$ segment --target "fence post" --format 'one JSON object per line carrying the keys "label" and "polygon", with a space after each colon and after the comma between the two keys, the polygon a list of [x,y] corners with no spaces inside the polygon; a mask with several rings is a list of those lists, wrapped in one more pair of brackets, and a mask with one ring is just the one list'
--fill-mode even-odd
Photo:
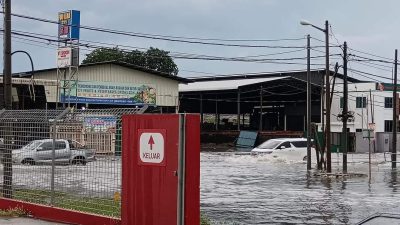
{"label": "fence post", "polygon": [[[12,153],[11,146],[12,142],[7,140],[11,138],[11,127],[7,127],[7,123],[5,123],[5,133],[3,139],[3,143],[2,143],[4,147],[2,156],[3,164],[3,193],[3,197],[8,198],[12,198],[13,196],[12,181]],[[1,118],[5,111],[6,113],[6,109],[2,109],[1,111],[0,109],[0,116]]]}
{"label": "fence post", "polygon": [[65,115],[71,110],[68,106],[63,112],[62,112],[54,119],[52,127],[53,127],[53,131],[52,129],[53,134],[52,150],[52,161],[51,166],[52,164],[51,171],[51,200],[50,204],[53,206],[54,206],[54,202],[55,194],[54,190],[55,180],[55,146],[57,130],[56,128],[57,122],[60,119]]}

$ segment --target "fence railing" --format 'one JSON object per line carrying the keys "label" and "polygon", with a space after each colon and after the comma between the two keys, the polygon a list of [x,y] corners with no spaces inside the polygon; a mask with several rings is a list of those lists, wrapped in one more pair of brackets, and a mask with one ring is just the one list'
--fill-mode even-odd
{"label": "fence railing", "polygon": [[102,215],[120,217],[121,181],[121,160],[120,156],[122,145],[122,114],[139,114],[144,112],[145,108],[86,110],[74,110],[69,108],[64,110],[0,110],[0,156],[1,160],[0,173],[0,185],[2,196],[19,200],[93,213]]}

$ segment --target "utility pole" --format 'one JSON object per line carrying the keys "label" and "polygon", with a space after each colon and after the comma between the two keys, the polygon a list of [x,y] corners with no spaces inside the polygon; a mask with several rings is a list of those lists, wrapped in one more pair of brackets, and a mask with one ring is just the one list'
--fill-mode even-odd
{"label": "utility pole", "polygon": [[343,72],[344,78],[343,83],[344,81],[343,88],[343,109],[342,113],[343,129],[342,133],[343,137],[343,145],[342,149],[343,157],[343,174],[347,174],[347,162],[348,142],[347,122],[348,120],[348,91],[347,70],[347,42],[344,42],[343,55]]}
{"label": "utility pole", "polygon": [[326,52],[326,82],[325,80],[326,86],[326,93],[325,91],[326,99],[326,140],[327,160],[327,173],[331,173],[332,172],[331,163],[331,139],[330,134],[331,136],[330,121],[331,110],[330,103],[330,79],[329,58],[329,24],[327,19],[325,22],[325,28],[324,33],[325,31]]}
{"label": "utility pole", "polygon": [[307,170],[311,170],[311,121],[311,81],[310,62],[310,35],[307,35],[307,114],[307,128],[306,132],[307,138]]}
{"label": "utility pole", "polygon": [[[4,63],[3,79],[4,97],[4,105],[6,110],[12,109],[12,97],[11,93],[12,83],[11,76],[12,72],[11,53],[11,0],[4,0],[4,37],[3,35],[4,43],[3,51]],[[8,198],[12,198],[12,167],[11,144],[11,133],[10,128],[6,128],[5,132],[4,145],[5,146],[3,154],[4,163],[3,184],[3,197]]]}
{"label": "utility pole", "polygon": [[263,87],[261,84],[260,89],[260,111],[259,126],[259,131],[260,133],[263,129]]}
{"label": "utility pole", "polygon": [[398,52],[396,48],[395,53],[395,59],[394,72],[393,91],[393,96],[392,100],[393,104],[393,124],[392,129],[393,134],[392,141],[392,152],[391,157],[392,165],[392,169],[394,169],[396,168],[397,148],[397,124],[398,120],[397,113],[397,70]]}
{"label": "utility pole", "polygon": [[240,96],[241,92],[240,94],[240,89],[238,89],[237,96],[237,130],[239,131],[241,130],[240,121],[241,108],[240,101],[241,101],[240,98],[241,100]]}

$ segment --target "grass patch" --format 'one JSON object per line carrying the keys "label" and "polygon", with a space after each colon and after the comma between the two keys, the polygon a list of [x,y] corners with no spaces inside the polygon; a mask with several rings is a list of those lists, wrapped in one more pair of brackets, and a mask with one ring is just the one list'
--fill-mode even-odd
{"label": "grass patch", "polygon": [[210,220],[207,216],[202,213],[201,212],[200,219],[200,225],[211,225],[211,221]]}
{"label": "grass patch", "polygon": [[22,217],[28,215],[28,213],[22,209],[20,208],[14,208],[12,209],[4,210],[0,210],[0,217]]}
{"label": "grass patch", "polygon": [[[119,202],[115,202],[113,199],[92,197],[92,198],[87,197],[83,197],[71,195],[63,192],[55,192],[54,199],[54,206],[62,208],[70,209],[85,212],[97,214],[114,217],[120,217],[121,211]],[[43,190],[35,190],[19,189],[14,191],[14,198],[19,200],[46,205],[50,204],[51,200],[51,192]]]}
{"label": "grass patch", "polygon": [[[113,198],[99,198],[93,197],[93,198],[77,196],[62,192],[55,192],[54,206],[62,208],[80,211],[84,212],[97,214],[107,216],[115,217],[119,218],[121,215],[121,209],[119,201],[115,202]],[[14,198],[18,200],[40,204],[49,205],[51,201],[51,192],[44,190],[38,190],[18,189],[14,191]],[[23,216],[28,214],[21,209],[13,209],[13,210],[5,212],[0,211],[0,216],[3,216],[3,214],[10,214],[10,218],[14,215],[18,215]],[[201,212],[200,225],[211,225],[211,220],[205,215]]]}

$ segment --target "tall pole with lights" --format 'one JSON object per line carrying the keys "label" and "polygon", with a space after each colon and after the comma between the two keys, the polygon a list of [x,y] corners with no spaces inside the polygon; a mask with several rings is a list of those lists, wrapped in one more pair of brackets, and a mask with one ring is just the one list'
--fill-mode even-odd
{"label": "tall pole with lights", "polygon": [[[299,23],[302,25],[311,26],[325,33],[325,47],[326,59],[325,80],[325,86],[326,86],[325,90],[326,116],[326,124],[325,141],[327,160],[327,173],[331,173],[332,172],[331,165],[331,152],[330,121],[331,108],[330,99],[330,83],[329,54],[329,23],[326,19],[325,24],[325,29],[319,27],[314,25],[307,21],[303,20]],[[321,118],[323,118],[324,112],[322,112]]]}

